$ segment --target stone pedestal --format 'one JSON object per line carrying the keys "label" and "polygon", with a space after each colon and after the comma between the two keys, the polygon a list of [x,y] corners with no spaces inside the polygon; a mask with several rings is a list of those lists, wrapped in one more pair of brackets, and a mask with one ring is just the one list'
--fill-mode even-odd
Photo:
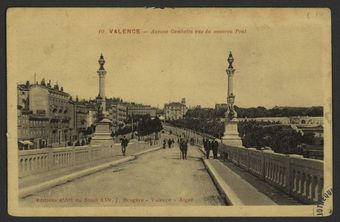
{"label": "stone pedestal", "polygon": [[221,140],[222,140],[223,144],[236,147],[242,147],[242,141],[240,137],[239,136],[237,122],[238,124],[238,120],[235,118],[234,118],[231,120],[227,119],[225,123],[225,129],[224,134]]}
{"label": "stone pedestal", "polygon": [[91,144],[103,144],[108,142],[112,142],[111,131],[110,126],[111,128],[111,121],[107,119],[103,119],[103,120],[96,124],[96,127],[95,132],[91,140]]}

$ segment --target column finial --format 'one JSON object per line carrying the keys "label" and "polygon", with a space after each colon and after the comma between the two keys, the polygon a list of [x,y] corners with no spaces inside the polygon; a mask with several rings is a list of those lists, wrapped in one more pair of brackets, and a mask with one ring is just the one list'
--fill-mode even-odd
{"label": "column finial", "polygon": [[227,68],[233,68],[232,64],[234,61],[234,59],[232,55],[232,53],[230,50],[229,56],[227,60],[229,64],[229,67]]}
{"label": "column finial", "polygon": [[100,65],[100,69],[98,70],[106,70],[104,68],[105,60],[102,53],[101,53],[100,57],[98,61],[99,65]]}

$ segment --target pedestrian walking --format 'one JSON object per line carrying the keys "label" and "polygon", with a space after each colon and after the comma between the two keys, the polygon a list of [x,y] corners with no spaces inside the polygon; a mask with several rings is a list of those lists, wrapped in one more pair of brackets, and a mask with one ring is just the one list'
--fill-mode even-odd
{"label": "pedestrian walking", "polygon": [[213,158],[216,159],[217,159],[218,150],[218,146],[219,146],[218,142],[215,138],[212,143]]}
{"label": "pedestrian walking", "polygon": [[203,142],[202,140],[204,150],[206,151],[207,149],[207,143],[206,138],[203,138]]}
{"label": "pedestrian walking", "polygon": [[184,141],[183,151],[184,159],[187,159],[188,145],[188,141],[186,138]]}
{"label": "pedestrian walking", "polygon": [[178,143],[180,152],[180,159],[183,159],[183,150],[182,152],[183,148],[183,140],[180,136],[178,139]]}
{"label": "pedestrian walking", "polygon": [[171,148],[175,143],[175,141],[172,137],[171,142]]}
{"label": "pedestrian walking", "polygon": [[205,140],[205,147],[206,157],[208,160],[210,155],[211,145],[212,145],[210,140],[207,138]]}
{"label": "pedestrian walking", "polygon": [[168,141],[168,148],[172,148],[171,147],[172,140],[170,138]]}
{"label": "pedestrian walking", "polygon": [[182,139],[181,137],[180,141],[180,145],[181,157],[183,160],[186,159],[187,159],[188,141],[184,138]]}
{"label": "pedestrian walking", "polygon": [[127,138],[126,137],[125,135],[122,139],[121,137],[121,148],[123,156],[125,156],[128,143],[129,142]]}
{"label": "pedestrian walking", "polygon": [[164,139],[163,142],[163,149],[167,148],[166,147],[166,139]]}

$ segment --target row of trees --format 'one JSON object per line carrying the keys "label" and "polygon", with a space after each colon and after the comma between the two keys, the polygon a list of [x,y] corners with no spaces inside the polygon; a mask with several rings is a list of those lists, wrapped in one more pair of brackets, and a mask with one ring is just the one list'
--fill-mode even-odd
{"label": "row of trees", "polygon": [[316,145],[317,141],[313,133],[305,133],[303,134],[299,131],[297,131],[291,127],[287,125],[275,124],[264,122],[246,121],[244,122],[240,122],[238,127],[240,135],[242,136],[242,142],[245,147],[250,147],[257,148],[268,147],[272,148],[275,152],[288,154],[290,153],[299,154],[303,154],[305,145]]}
{"label": "row of trees", "polygon": [[172,120],[166,121],[170,124],[176,127],[185,128],[211,135],[217,138],[223,137],[222,136],[224,132],[224,123],[217,119],[209,120],[205,119],[193,118],[184,118],[186,119]]}
{"label": "row of trees", "polygon": [[298,153],[301,151],[299,146],[303,141],[303,137],[301,133],[286,125],[273,124],[266,122],[244,121],[246,122],[240,122],[238,127],[242,140],[244,146],[249,147],[256,148],[269,147],[273,150],[278,153]]}
{"label": "row of trees", "polygon": [[133,131],[135,132],[136,131],[138,136],[144,136],[149,135],[154,133],[158,134],[163,128],[161,122],[158,117],[152,118],[148,115],[142,115],[144,116],[139,116],[139,118],[134,118],[133,123],[133,129],[132,127],[132,123],[128,123],[121,127],[113,134],[112,133],[113,136],[124,135],[129,133]]}
{"label": "row of trees", "polygon": [[[302,133],[298,132],[290,126],[279,124],[275,122],[244,121],[238,123],[239,134],[242,140],[243,146],[250,148],[258,148],[269,147],[277,153],[281,153],[290,154],[288,153],[302,154],[303,150],[303,144],[315,145],[315,139],[314,134],[306,134],[302,135]],[[168,123],[174,126],[193,130],[211,135],[217,138],[222,138],[224,131],[224,123],[215,119],[216,120],[198,119],[186,119],[168,121]]]}
{"label": "row of trees", "polygon": [[257,117],[282,117],[303,116],[323,116],[323,107],[321,106],[315,106],[313,107],[276,107],[269,109],[264,108],[266,107],[249,108],[245,108],[235,107],[236,111],[240,117],[256,118]]}
{"label": "row of trees", "polygon": [[158,134],[163,128],[163,127],[159,118],[157,117],[156,117],[152,119],[149,115],[145,115],[143,116],[142,116],[138,123],[137,130],[138,136],[145,136],[154,133]]}
{"label": "row of trees", "polygon": [[[235,110],[240,118],[245,118],[245,117],[249,118],[264,117],[281,117],[304,116],[323,116],[323,107],[319,106],[311,107],[276,107],[269,109],[260,106],[255,108],[243,108],[235,106]],[[194,107],[196,108],[189,109],[184,117],[191,118],[213,119],[218,118],[224,118],[225,116],[226,109],[220,109],[206,108]]]}
{"label": "row of trees", "polygon": [[[138,136],[144,136],[149,135],[153,133],[157,133],[161,131],[163,128],[162,124],[159,118],[158,117],[152,118],[148,115],[142,115],[144,116],[139,116],[139,118],[134,118],[133,125],[133,129],[132,127],[132,123],[128,123],[124,125],[119,127],[111,136],[113,136],[124,135],[132,132],[133,131],[137,131]],[[92,125],[83,131],[84,135],[90,135],[94,133],[95,131],[95,125]]]}

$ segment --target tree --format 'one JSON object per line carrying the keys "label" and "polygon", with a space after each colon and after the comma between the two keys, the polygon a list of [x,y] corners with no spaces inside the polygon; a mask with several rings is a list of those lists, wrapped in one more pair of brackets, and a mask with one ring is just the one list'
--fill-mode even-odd
{"label": "tree", "polygon": [[315,143],[315,138],[314,133],[305,133],[302,137],[302,142],[310,145],[314,145]]}

